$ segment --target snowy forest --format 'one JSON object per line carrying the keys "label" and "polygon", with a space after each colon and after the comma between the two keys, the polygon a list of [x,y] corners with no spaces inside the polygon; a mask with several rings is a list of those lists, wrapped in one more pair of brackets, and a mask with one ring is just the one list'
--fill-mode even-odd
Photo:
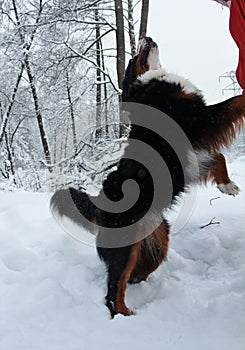
{"label": "snowy forest", "polygon": [[[206,103],[216,103],[242,92],[234,76],[231,85],[226,70],[235,71],[237,62],[234,53],[237,48],[229,32],[229,8],[223,8],[217,1],[176,0],[0,0],[0,244],[0,350],[132,350],[162,349],[167,350],[245,350],[245,230],[245,141],[244,129],[229,149],[222,150],[226,158],[229,175],[242,191],[236,196],[221,193],[215,184],[192,186],[164,215],[171,226],[168,257],[144,282],[128,285],[125,296],[126,303],[135,314],[129,317],[118,314],[112,321],[105,303],[107,270],[96,252],[95,235],[63,217],[57,219],[50,209],[50,196],[56,189],[71,186],[95,194],[106,176],[117,164],[127,144],[130,126],[127,120],[120,117],[120,106],[123,80],[128,61],[137,51],[137,44],[141,35],[147,34],[159,43],[161,63],[165,69],[190,79],[209,98]],[[222,86],[218,84],[219,75],[227,86],[221,96]]]}
{"label": "snowy forest", "polygon": [[[73,0],[69,1],[59,0],[5,0],[0,2],[0,17],[1,21],[0,42],[1,59],[0,84],[0,189],[21,188],[34,191],[45,191],[51,187],[78,181],[80,185],[101,179],[116,163],[122,153],[124,142],[129,130],[127,126],[119,122],[118,111],[125,68],[129,58],[135,55],[137,42],[141,34],[146,34],[149,9],[149,0]],[[244,136],[238,144],[239,152],[243,149]],[[233,146],[232,152],[238,152]]]}
{"label": "snowy forest", "polygon": [[[116,147],[116,156],[122,140],[127,134],[127,127],[118,127],[118,110],[126,61],[136,53],[136,42],[140,34],[146,32],[149,1],[117,0],[45,0],[24,1],[18,0],[5,0],[0,3],[1,28],[0,47],[1,52],[0,121],[0,189],[22,188],[35,191],[46,190],[47,176],[55,172],[57,163],[60,172],[64,172],[78,154],[80,158],[89,153],[92,160],[93,145],[97,145],[97,152],[100,152],[98,144],[103,143],[102,148],[104,154],[107,147],[111,155],[111,147]],[[91,164],[87,169],[83,169],[83,177],[87,173],[95,177],[98,165]],[[90,129],[86,142],[82,136]],[[109,147],[105,140],[110,140]],[[73,172],[81,170],[73,168]]]}

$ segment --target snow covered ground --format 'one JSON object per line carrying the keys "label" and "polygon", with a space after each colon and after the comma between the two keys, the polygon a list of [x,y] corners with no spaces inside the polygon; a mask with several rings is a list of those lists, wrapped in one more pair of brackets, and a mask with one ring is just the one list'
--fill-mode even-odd
{"label": "snow covered ground", "polygon": [[[146,282],[128,287],[126,298],[128,306],[135,310],[138,315],[129,317],[117,316],[114,320],[110,320],[108,311],[104,305],[104,297],[106,290],[106,279],[105,268],[98,258],[94,247],[87,246],[73,239],[60,228],[50,214],[48,206],[49,198],[47,194],[41,194],[22,192],[2,192],[0,206],[0,350],[51,350],[120,349],[209,350],[245,350],[245,178],[244,174],[245,156],[228,165],[232,177],[239,185],[243,191],[235,198],[221,194],[215,187],[200,188],[194,211],[189,221],[181,231],[172,233],[168,260]],[[221,224],[199,229],[214,217]],[[173,221],[176,214],[172,212],[168,218]],[[221,197],[213,201],[210,206],[210,198]]]}

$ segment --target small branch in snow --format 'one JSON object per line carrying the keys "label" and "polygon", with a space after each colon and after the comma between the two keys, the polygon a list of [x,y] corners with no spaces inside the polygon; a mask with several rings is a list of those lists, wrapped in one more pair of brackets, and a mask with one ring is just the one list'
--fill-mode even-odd
{"label": "small branch in snow", "polygon": [[212,202],[215,200],[222,198],[220,197],[217,197],[210,199],[210,206],[212,206]]}
{"label": "small branch in snow", "polygon": [[213,222],[213,221],[215,218],[216,217],[212,218],[210,222],[207,224],[200,227],[200,229],[203,229],[211,225],[218,225],[221,223],[219,222]]}

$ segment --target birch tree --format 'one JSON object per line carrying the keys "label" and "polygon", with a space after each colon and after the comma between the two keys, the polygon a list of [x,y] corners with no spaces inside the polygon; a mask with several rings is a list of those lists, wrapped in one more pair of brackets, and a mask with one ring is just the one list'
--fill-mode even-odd
{"label": "birch tree", "polygon": [[127,10],[128,29],[130,41],[131,55],[132,57],[136,55],[136,39],[135,34],[134,17],[134,7],[133,0],[128,0],[128,12]]}

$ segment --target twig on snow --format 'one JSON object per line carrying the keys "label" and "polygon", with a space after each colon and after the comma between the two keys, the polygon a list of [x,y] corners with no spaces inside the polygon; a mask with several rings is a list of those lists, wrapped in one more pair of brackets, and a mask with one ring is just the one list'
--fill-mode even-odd
{"label": "twig on snow", "polygon": [[212,202],[215,200],[222,198],[220,197],[217,197],[210,199],[210,204],[212,207]]}
{"label": "twig on snow", "polygon": [[211,225],[218,225],[221,223],[219,222],[213,222],[213,221],[215,218],[216,217],[212,218],[210,222],[207,224],[200,227],[200,229],[202,229]]}

